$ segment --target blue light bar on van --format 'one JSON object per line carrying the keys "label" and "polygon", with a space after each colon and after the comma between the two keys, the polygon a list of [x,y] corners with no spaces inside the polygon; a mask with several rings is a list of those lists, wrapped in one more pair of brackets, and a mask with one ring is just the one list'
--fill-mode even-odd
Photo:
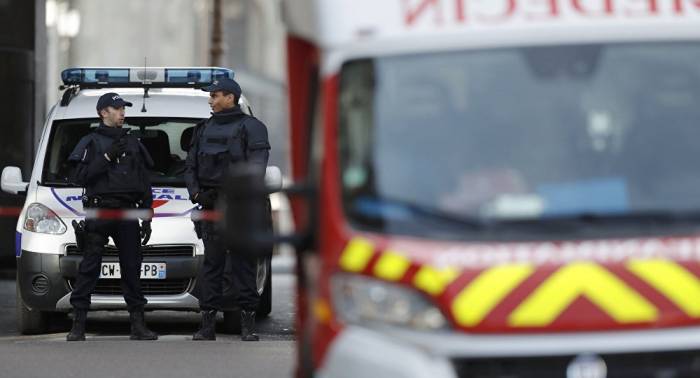
{"label": "blue light bar on van", "polygon": [[62,71],[61,76],[64,86],[78,86],[88,88],[115,87],[139,87],[143,86],[158,87],[200,87],[208,85],[215,80],[226,77],[233,78],[234,74],[231,69],[215,67],[169,68],[158,67],[154,68],[69,68]]}

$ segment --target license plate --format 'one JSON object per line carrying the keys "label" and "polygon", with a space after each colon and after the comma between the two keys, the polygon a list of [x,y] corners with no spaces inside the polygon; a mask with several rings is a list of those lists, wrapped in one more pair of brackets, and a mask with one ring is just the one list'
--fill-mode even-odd
{"label": "license plate", "polygon": [[[140,274],[141,279],[166,279],[166,263],[152,263],[142,263]],[[100,274],[100,278],[105,279],[117,279],[121,278],[120,266],[119,263],[109,262],[107,263],[102,263]]]}

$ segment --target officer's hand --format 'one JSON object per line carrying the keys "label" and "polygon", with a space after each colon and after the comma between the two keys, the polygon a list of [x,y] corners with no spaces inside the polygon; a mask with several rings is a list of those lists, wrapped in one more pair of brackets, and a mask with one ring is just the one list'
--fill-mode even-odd
{"label": "officer's hand", "polygon": [[119,155],[117,156],[122,156],[126,154],[127,150],[127,144],[128,146],[126,139],[122,138],[121,138],[117,141],[117,145],[119,149],[118,151]]}
{"label": "officer's hand", "polygon": [[145,220],[141,222],[140,235],[140,236],[142,240],[142,245],[146,245],[150,239],[151,234],[152,232],[151,225],[151,221],[149,220]]}
{"label": "officer's hand", "polygon": [[199,193],[198,194],[196,198],[196,201],[205,208],[211,208],[215,205],[216,199],[217,194],[215,190],[210,189]]}

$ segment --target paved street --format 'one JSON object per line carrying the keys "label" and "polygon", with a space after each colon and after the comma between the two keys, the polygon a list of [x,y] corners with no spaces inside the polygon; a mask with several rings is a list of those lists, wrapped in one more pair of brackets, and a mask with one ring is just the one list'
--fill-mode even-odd
{"label": "paved street", "polygon": [[295,355],[294,332],[294,277],[287,273],[276,273],[273,277],[273,307],[270,317],[259,322],[258,329],[262,341],[256,343],[242,343],[236,335],[218,334],[215,342],[191,342],[191,334],[198,328],[199,314],[167,311],[146,313],[148,324],[161,335],[157,342],[137,342],[128,340],[129,328],[128,313],[91,312],[88,321],[88,341],[81,343],[65,343],[65,335],[70,325],[70,318],[56,318],[51,333],[46,335],[26,336],[19,335],[15,325],[15,280],[0,280],[0,305],[4,309],[0,314],[0,377],[235,377],[283,377],[291,375]]}

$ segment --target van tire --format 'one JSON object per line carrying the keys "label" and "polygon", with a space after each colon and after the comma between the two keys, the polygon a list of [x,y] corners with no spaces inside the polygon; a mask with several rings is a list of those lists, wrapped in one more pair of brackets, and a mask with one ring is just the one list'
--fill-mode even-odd
{"label": "van tire", "polygon": [[49,326],[50,314],[47,312],[29,309],[24,302],[21,296],[21,292],[19,286],[19,276],[16,281],[16,304],[17,326],[20,333],[25,335],[47,333]]}
{"label": "van tire", "polygon": [[[272,275],[271,258],[266,256],[265,260],[267,275],[266,273],[264,288],[261,294],[258,307],[256,311],[256,318],[261,319],[266,318],[271,313],[272,301]],[[240,317],[240,310],[234,310],[232,311],[223,311],[223,329],[224,333],[233,334],[240,334],[241,330]]]}
{"label": "van tire", "polygon": [[265,318],[271,313],[272,305],[272,282],[271,284],[272,275],[271,258],[266,258],[267,270],[267,277],[266,277],[264,289],[260,297],[258,308],[256,312],[256,318],[259,319]]}

